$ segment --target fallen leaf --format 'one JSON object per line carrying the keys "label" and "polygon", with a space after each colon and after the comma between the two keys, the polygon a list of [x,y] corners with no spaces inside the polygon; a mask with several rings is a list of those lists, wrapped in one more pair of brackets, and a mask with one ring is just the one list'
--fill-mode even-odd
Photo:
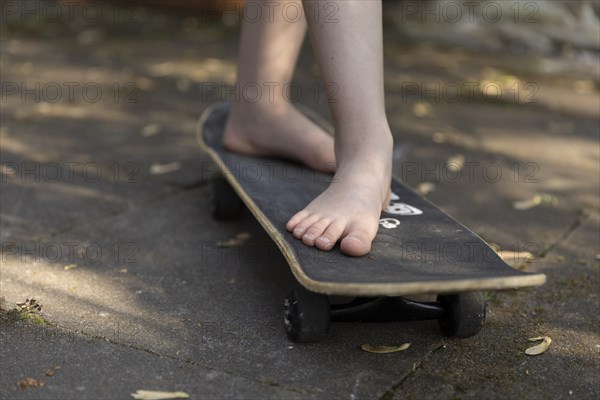
{"label": "fallen leaf", "polygon": [[236,247],[241,245],[249,239],[251,238],[251,234],[247,232],[241,232],[243,233],[238,233],[235,238],[230,239],[224,242],[217,242],[217,247],[223,248],[227,248]]}
{"label": "fallen leaf", "polygon": [[43,381],[32,378],[24,378],[17,382],[18,387],[24,390],[30,388],[39,388],[44,386],[44,382]]}
{"label": "fallen leaf", "polygon": [[70,264],[63,267],[64,270],[69,270],[77,268],[79,266],[76,264]]}
{"label": "fallen leaf", "polygon": [[549,347],[552,340],[550,337],[545,336],[541,336],[539,337],[530,338],[527,340],[532,341],[537,341],[541,340],[543,341],[539,344],[535,346],[529,348],[524,351],[528,355],[538,355],[544,353]]}
{"label": "fallen leaf", "polygon": [[150,75],[154,77],[163,77],[169,75],[170,75],[174,72],[175,68],[174,64],[170,62],[166,62],[164,63],[152,65],[148,68],[149,70]]}
{"label": "fallen leaf", "polygon": [[505,261],[511,261],[517,263],[524,262],[534,258],[533,254],[527,251],[519,251],[501,250],[496,253]]}
{"label": "fallen leaf", "polygon": [[546,194],[539,194],[529,199],[513,202],[513,208],[519,210],[527,210],[532,208],[543,203],[546,204],[556,205],[559,201],[554,196]]}
{"label": "fallen leaf", "polygon": [[432,137],[432,140],[436,143],[443,143],[447,141],[447,135],[441,132],[435,132]]}
{"label": "fallen leaf", "polygon": [[14,175],[16,173],[16,169],[14,167],[7,165],[4,164],[0,166],[0,174],[10,176]]}
{"label": "fallen leaf", "polygon": [[430,114],[431,110],[431,106],[429,103],[423,102],[417,102],[413,107],[412,112],[418,117],[424,117]]}
{"label": "fallen leaf", "polygon": [[367,344],[363,344],[361,347],[362,350],[367,352],[381,354],[391,353],[405,350],[410,347],[410,343],[405,343],[398,346],[374,346]]}
{"label": "fallen leaf", "polygon": [[496,243],[491,242],[487,244],[497,253],[499,253],[501,250],[501,246]]}
{"label": "fallen leaf", "polygon": [[420,195],[425,196],[434,191],[435,189],[435,184],[434,184],[430,182],[422,182],[417,185],[416,190]]}
{"label": "fallen leaf", "polygon": [[236,235],[236,238],[240,240],[245,241],[251,238],[251,234],[247,232],[241,232]]}
{"label": "fallen leaf", "polygon": [[537,195],[530,199],[513,202],[513,208],[519,210],[525,210],[530,209],[540,204],[541,204],[541,196]]}
{"label": "fallen leaf", "polygon": [[42,304],[38,303],[37,300],[33,299],[26,299],[25,302],[20,302],[16,303],[16,311],[21,312],[27,313],[30,312],[37,312],[41,311],[42,307]]}
{"label": "fallen leaf", "polygon": [[151,80],[146,77],[142,76],[137,76],[134,81],[137,87],[142,90],[146,91],[151,89],[153,87],[153,83],[152,80]]}
{"label": "fallen leaf", "polygon": [[162,129],[161,125],[157,123],[152,123],[143,127],[141,135],[144,137],[148,137],[156,135],[160,133]]}
{"label": "fallen leaf", "polygon": [[465,157],[461,154],[457,154],[447,160],[447,165],[446,165],[448,169],[449,170],[453,172],[457,172],[461,171],[465,161]]}
{"label": "fallen leaf", "polygon": [[180,391],[176,392],[150,391],[152,390],[138,390],[134,393],[131,393],[131,395],[134,399],[143,400],[155,400],[170,399],[189,398],[188,394]]}
{"label": "fallen leaf", "polygon": [[578,80],[574,82],[573,86],[576,93],[581,95],[584,94],[590,94],[594,93],[595,89],[595,85],[594,81],[590,80]]}
{"label": "fallen leaf", "polygon": [[179,162],[173,162],[171,163],[163,164],[157,163],[153,163],[150,168],[150,174],[154,175],[158,175],[163,174],[174,172],[180,169],[181,166]]}

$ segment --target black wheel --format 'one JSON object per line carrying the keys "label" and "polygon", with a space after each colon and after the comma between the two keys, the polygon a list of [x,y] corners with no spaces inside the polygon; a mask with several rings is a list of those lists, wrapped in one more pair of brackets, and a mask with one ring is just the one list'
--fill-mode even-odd
{"label": "black wheel", "polygon": [[486,306],[482,292],[471,292],[451,295],[439,295],[437,299],[442,305],[444,309],[443,316],[438,319],[439,325],[443,333],[447,336],[451,337],[464,338],[471,337],[477,334],[481,329],[485,320],[486,312]]}
{"label": "black wheel", "polygon": [[243,203],[231,186],[224,178],[218,178],[213,181],[212,213],[215,218],[221,220],[231,220],[239,217],[243,207]]}
{"label": "black wheel", "polygon": [[324,338],[329,329],[331,317],[330,314],[330,306],[328,296],[308,291],[301,287],[297,287],[290,292],[284,301],[284,323],[287,336],[292,342],[316,342]]}

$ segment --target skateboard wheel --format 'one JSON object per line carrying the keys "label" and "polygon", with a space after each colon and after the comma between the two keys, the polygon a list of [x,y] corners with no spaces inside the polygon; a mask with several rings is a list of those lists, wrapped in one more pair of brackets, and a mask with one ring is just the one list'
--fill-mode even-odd
{"label": "skateboard wheel", "polygon": [[469,292],[460,294],[446,295],[439,295],[437,299],[442,305],[444,309],[444,313],[438,320],[440,328],[445,335],[450,337],[465,338],[474,336],[481,330],[486,316],[486,306],[482,292]]}
{"label": "skateboard wheel", "polygon": [[213,181],[213,187],[212,212],[214,217],[219,220],[231,220],[239,217],[243,207],[243,203],[231,186],[224,178],[218,178]]}
{"label": "skateboard wheel", "polygon": [[329,329],[331,319],[330,310],[330,306],[328,296],[308,291],[301,286],[292,290],[284,300],[284,323],[287,336],[292,342],[316,342],[324,338]]}

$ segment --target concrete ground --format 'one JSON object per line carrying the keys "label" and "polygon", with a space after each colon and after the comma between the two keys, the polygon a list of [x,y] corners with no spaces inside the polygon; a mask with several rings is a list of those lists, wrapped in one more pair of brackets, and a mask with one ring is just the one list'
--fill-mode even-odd
{"label": "concrete ground", "polygon": [[[126,399],[137,390],[184,391],[192,398],[376,398],[384,399],[557,398],[599,399],[600,308],[599,115],[598,71],[547,67],[560,65],[560,60],[484,54],[420,43],[402,43],[386,32],[386,83],[389,117],[397,142],[395,174],[420,190],[429,189],[429,198],[502,251],[514,267],[547,274],[548,282],[539,288],[487,293],[488,317],[484,330],[474,338],[459,340],[442,337],[435,322],[334,324],[326,340],[316,344],[291,344],[282,330],[282,298],[294,280],[282,256],[248,212],[237,222],[216,222],[209,213],[211,165],[195,144],[195,121],[206,106],[228,95],[227,89],[235,80],[236,30],[211,20],[138,9],[127,22],[123,15],[109,14],[93,23],[80,17],[72,21],[33,20],[3,23],[0,47],[2,75],[0,233],[1,242],[0,395],[1,399]],[[298,100],[326,116],[327,107],[308,44],[301,55],[296,81],[303,91]],[[410,342],[409,350],[390,354],[363,353],[360,344],[391,345]],[[502,88],[501,97],[477,88],[454,97],[446,91],[469,82]],[[553,340],[547,352],[533,357],[524,353],[535,336],[548,336]],[[15,312],[16,304],[33,298],[43,307],[39,313]],[[251,238],[237,247],[218,247],[241,232],[250,232]],[[537,197],[542,203],[521,211],[513,203]],[[448,165],[463,164],[458,173]]]}

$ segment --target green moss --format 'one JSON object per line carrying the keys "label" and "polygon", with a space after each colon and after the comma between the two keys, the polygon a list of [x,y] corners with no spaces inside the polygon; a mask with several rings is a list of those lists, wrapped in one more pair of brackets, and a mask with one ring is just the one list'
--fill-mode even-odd
{"label": "green moss", "polygon": [[36,324],[40,326],[44,326],[48,324],[39,313],[30,311],[21,311],[14,309],[10,310],[3,310],[0,314],[0,320],[4,323],[14,323],[18,321],[29,321]]}
{"label": "green moss", "polygon": [[30,312],[20,312],[18,318],[20,320],[27,320],[32,322],[38,325],[43,326],[47,324],[46,322],[39,314]]}

